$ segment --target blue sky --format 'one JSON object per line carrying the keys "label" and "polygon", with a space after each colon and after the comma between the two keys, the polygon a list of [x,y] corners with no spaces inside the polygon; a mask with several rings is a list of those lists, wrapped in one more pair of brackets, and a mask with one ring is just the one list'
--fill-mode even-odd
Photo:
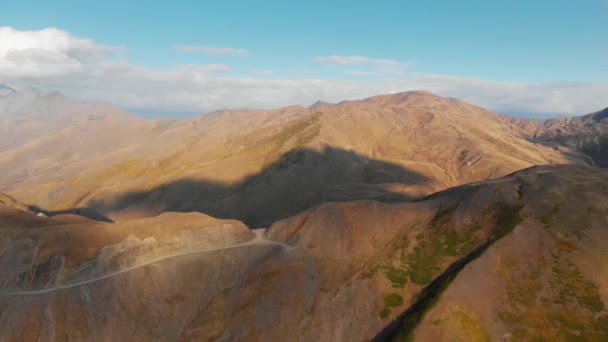
{"label": "blue sky", "polygon": [[[90,40],[96,44],[116,48],[103,57],[103,62],[120,61],[139,70],[169,72],[186,66],[215,66],[212,76],[200,77],[201,91],[224,89],[214,96],[180,104],[174,97],[165,106],[157,99],[146,104],[145,94],[135,94],[132,99],[109,94],[107,90],[75,91],[84,86],[72,74],[62,80],[54,74],[53,78],[4,76],[13,83],[35,82],[44,87],[53,87],[81,97],[114,102],[125,107],[147,107],[169,111],[203,111],[235,106],[270,107],[284,105],[286,100],[230,101],[229,93],[235,89],[225,85],[240,80],[236,88],[264,86],[270,88],[293,87],[305,90],[316,85],[328,91],[314,91],[296,96],[293,89],[285,97],[301,104],[312,101],[315,96],[328,100],[370,95],[378,92],[409,90],[418,84],[442,95],[462,97],[498,111],[536,113],[554,112],[561,114],[590,109],[602,104],[602,99],[584,97],[588,107],[571,101],[582,101],[579,94],[602,94],[608,81],[608,6],[604,0],[559,1],[231,1],[180,1],[143,3],[131,1],[21,1],[2,5],[0,25],[19,31],[38,31],[48,28],[57,28],[74,38]],[[543,91],[549,96],[567,93],[573,99],[566,103],[555,100],[543,100]],[[349,93],[340,93],[334,90],[348,83]],[[196,94],[197,88],[190,83],[184,93]],[[535,96],[526,95],[522,87],[539,92]],[[501,86],[506,87],[504,99],[499,95]],[[169,78],[167,82],[181,83],[179,79]],[[282,93],[273,91],[272,95],[280,98]],[[249,93],[233,92],[237,97]],[[305,82],[306,86],[298,87],[297,82]],[[95,83],[88,83],[88,88],[95,88]]]}

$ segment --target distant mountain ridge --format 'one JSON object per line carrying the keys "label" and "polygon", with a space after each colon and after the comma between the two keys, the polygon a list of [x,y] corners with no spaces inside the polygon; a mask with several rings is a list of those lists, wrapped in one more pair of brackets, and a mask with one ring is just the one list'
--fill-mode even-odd
{"label": "distant mountain ridge", "polygon": [[524,134],[533,141],[547,144],[555,148],[568,148],[580,151],[591,158],[595,164],[601,167],[608,167],[608,108],[587,115],[541,120],[536,120],[516,118],[507,118],[508,122],[523,130]]}
{"label": "distant mountain ridge", "polygon": [[[57,92],[51,92],[45,93],[30,86],[18,91],[6,86],[0,90],[5,95],[0,97],[0,152],[16,148],[33,141],[42,140],[69,130],[92,129],[90,123],[104,119],[123,122],[120,125],[137,121],[145,121],[115,107],[105,104],[86,103],[72,100]],[[69,140],[64,140],[65,145],[73,143]]]}
{"label": "distant mountain ridge", "polygon": [[[310,107],[292,106],[271,110],[224,110],[186,120],[143,120],[111,108],[77,105],[80,111],[64,116],[81,119],[68,122],[39,136],[34,134],[28,142],[0,153],[0,170],[5,176],[0,182],[0,188],[31,204],[58,211],[70,208],[92,207],[111,219],[136,216],[153,216],[165,211],[195,211],[245,221],[255,226],[263,225],[326,201],[415,199],[452,186],[502,176],[530,166],[544,164],[585,163],[585,157],[575,150],[561,151],[529,141],[502,118],[482,108],[451,98],[443,98],[426,91],[413,91],[340,102],[336,104],[318,103]],[[47,102],[71,100],[40,95]],[[197,186],[184,188],[184,182]],[[95,108],[87,112],[81,108]]]}
{"label": "distant mountain ridge", "polygon": [[579,118],[528,120],[500,116],[472,104],[422,91],[382,95],[332,104],[319,102],[309,107],[292,106],[271,110],[224,110],[186,120],[144,120],[109,105],[81,103],[57,94],[26,89],[7,93],[4,112],[0,122],[0,212],[0,340],[76,340],[241,341],[391,341],[608,340],[608,229],[608,169],[587,166],[602,160],[587,147],[600,146],[607,114],[603,111]]}

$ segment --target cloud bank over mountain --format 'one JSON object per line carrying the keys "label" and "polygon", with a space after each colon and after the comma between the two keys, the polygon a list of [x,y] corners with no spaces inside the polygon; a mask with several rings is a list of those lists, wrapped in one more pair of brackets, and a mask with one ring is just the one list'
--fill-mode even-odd
{"label": "cloud bank over mountain", "polygon": [[[0,82],[19,88],[30,85],[44,89],[56,89],[79,99],[108,102],[127,108],[146,108],[171,111],[208,111],[228,107],[271,108],[294,104],[308,105],[318,100],[333,102],[378,94],[423,89],[445,96],[457,97],[483,106],[498,112],[539,114],[543,113],[564,114],[582,114],[606,107],[605,96],[608,91],[608,83],[577,83],[573,82],[532,84],[491,80],[474,77],[463,77],[417,73],[412,64],[387,58],[331,55],[329,50],[327,56],[310,56],[308,64],[303,64],[300,70],[258,72],[254,66],[247,72],[236,71],[229,63],[233,58],[244,58],[256,52],[237,48],[200,45],[177,45],[166,48],[185,53],[199,52],[227,58],[225,62],[210,64],[186,64],[163,68],[154,68],[140,65],[125,58],[126,47],[104,45],[91,39],[76,36],[58,28],[48,28],[36,31],[25,31],[3,26],[0,30]],[[322,72],[315,73],[314,68],[322,65],[340,69],[344,77],[325,77]],[[303,70],[313,70],[305,77],[289,76]]]}

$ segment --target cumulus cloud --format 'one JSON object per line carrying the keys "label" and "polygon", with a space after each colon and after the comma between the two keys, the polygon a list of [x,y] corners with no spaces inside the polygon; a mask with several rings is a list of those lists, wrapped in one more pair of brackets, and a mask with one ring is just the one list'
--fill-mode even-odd
{"label": "cumulus cloud", "polygon": [[421,89],[426,89],[441,95],[453,97],[470,102],[501,113],[549,114],[569,115],[589,113],[608,106],[608,102],[604,96],[608,90],[608,83],[548,83],[530,84],[515,82],[502,82],[477,78],[456,77],[443,75],[420,75],[409,80]]}
{"label": "cumulus cloud", "polygon": [[383,76],[383,74],[379,72],[374,71],[356,70],[348,70],[344,72],[346,73],[354,76],[372,76],[374,77]]}
{"label": "cumulus cloud", "polygon": [[366,64],[380,66],[395,66],[408,65],[394,60],[388,59],[373,58],[361,56],[348,56],[330,55],[332,56],[317,57],[313,59],[313,62],[320,63],[339,65],[362,65]]}
{"label": "cumulus cloud", "polygon": [[274,74],[274,71],[270,70],[253,70],[248,73],[252,75],[263,76],[269,76]]}
{"label": "cumulus cloud", "polygon": [[9,27],[0,27],[0,74],[13,76],[38,77],[68,74],[83,71],[89,63],[104,57],[108,53],[120,51],[122,48],[98,44],[88,39],[75,38],[67,32],[54,28],[49,28],[37,31],[19,31]]}
{"label": "cumulus cloud", "polygon": [[191,52],[204,53],[214,55],[227,55],[231,56],[244,55],[249,53],[249,51],[244,49],[239,49],[231,47],[206,46],[193,45],[176,45],[175,48],[176,50],[184,52]]}
{"label": "cumulus cloud", "polygon": [[[524,113],[585,114],[607,106],[605,95],[608,91],[608,84],[537,84],[533,85],[437,75],[421,75],[403,79],[378,78],[372,81],[336,79],[332,80],[308,78],[296,79],[266,79],[229,77],[205,72],[195,74],[181,70],[163,72],[127,65],[125,69],[109,66],[94,78],[82,78],[74,77],[70,80],[63,79],[58,83],[49,78],[43,86],[49,89],[58,89],[78,98],[105,101],[131,108],[149,108],[182,111],[197,111],[204,112],[222,108],[273,108],[295,104],[308,105],[320,99],[329,102],[337,102],[348,99],[358,99],[374,95],[421,89],[431,91],[442,96],[455,97],[501,113]],[[67,83],[71,87],[61,87]]]}
{"label": "cumulus cloud", "polygon": [[[16,87],[33,86],[47,90],[57,90],[77,99],[108,102],[124,107],[172,111],[195,111],[204,112],[222,108],[274,108],[293,104],[308,105],[318,100],[337,102],[347,99],[357,99],[379,94],[415,90],[428,90],[442,96],[456,97],[501,113],[530,113],[585,114],[607,106],[608,83],[559,83],[531,84],[439,75],[404,74],[400,75],[366,74],[375,78],[336,79],[314,78],[309,75],[280,78],[264,70],[252,72],[246,77],[235,77],[230,72],[230,66],[223,64],[201,65],[183,65],[165,70],[152,69],[107,57],[118,48],[101,45],[91,40],[78,38],[58,29],[47,29],[39,31],[19,31],[8,28],[0,28],[0,82]],[[397,61],[359,57],[329,58],[317,61],[349,68],[350,73],[383,73],[376,70],[363,68],[370,65],[394,67]]]}
{"label": "cumulus cloud", "polygon": [[409,63],[397,61],[392,59],[378,58],[374,58],[363,56],[350,56],[330,55],[328,56],[316,57],[311,60],[315,63],[338,66],[341,67],[353,67],[365,68],[365,70],[361,69],[353,70],[349,69],[344,71],[347,74],[357,76],[370,76],[374,77],[383,76],[390,76],[401,75],[411,67]]}

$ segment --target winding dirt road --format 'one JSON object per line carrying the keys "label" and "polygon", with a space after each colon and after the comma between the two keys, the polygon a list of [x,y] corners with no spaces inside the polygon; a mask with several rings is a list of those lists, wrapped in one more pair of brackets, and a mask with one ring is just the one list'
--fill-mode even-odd
{"label": "winding dirt road", "polygon": [[36,290],[12,291],[0,291],[0,296],[20,296],[41,295],[57,291],[76,287],[89,284],[116,276],[159,262],[169,259],[175,258],[188,255],[218,251],[251,246],[262,246],[277,245],[286,248],[290,248],[290,246],[286,244],[266,239],[263,236],[265,229],[258,229],[253,230],[255,237],[249,241],[232,245],[223,246],[173,254],[160,257],[117,271],[106,274],[98,277],[71,283],[61,285],[49,288]]}

